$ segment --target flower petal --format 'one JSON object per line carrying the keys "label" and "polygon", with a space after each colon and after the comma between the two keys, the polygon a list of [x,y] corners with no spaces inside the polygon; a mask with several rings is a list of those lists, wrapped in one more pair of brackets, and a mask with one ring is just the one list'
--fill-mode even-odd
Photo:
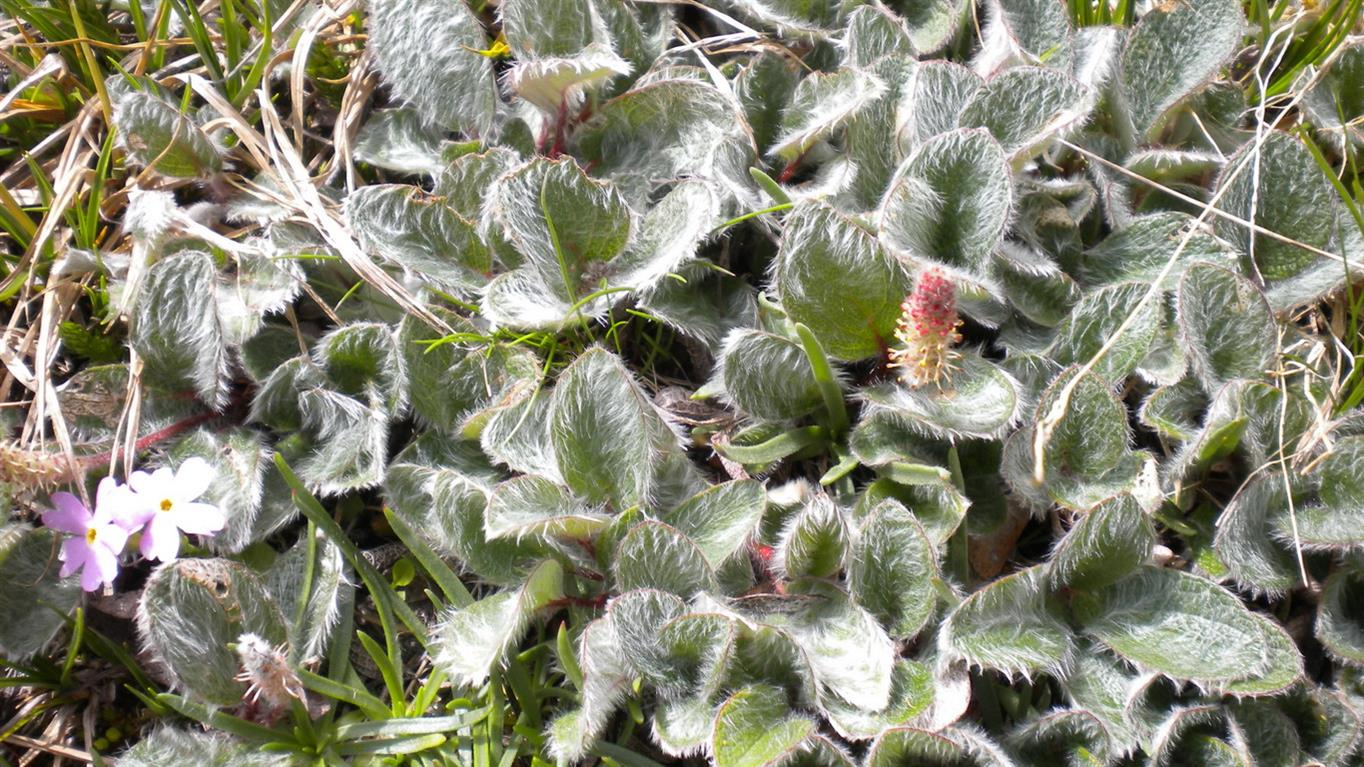
{"label": "flower petal", "polygon": [[51,498],[54,508],[42,514],[41,518],[45,526],[61,531],[78,535],[82,535],[86,532],[87,524],[91,518],[91,513],[80,499],[70,493],[58,491],[52,494]]}
{"label": "flower petal", "polygon": [[217,473],[214,467],[201,457],[196,456],[188,459],[181,464],[175,475],[175,497],[176,501],[189,502],[198,499],[207,491]]}
{"label": "flower petal", "polygon": [[106,522],[96,527],[96,545],[104,547],[117,554],[122,551],[130,534],[128,530],[117,524]]}
{"label": "flower petal", "polygon": [[106,505],[113,494],[123,487],[114,477],[108,476],[101,478],[97,487],[96,496],[95,511],[98,515],[100,509]]}
{"label": "flower petal", "polygon": [[63,565],[59,572],[59,577],[67,577],[82,567],[90,556],[90,550],[84,538],[69,538],[63,542],[60,555]]}
{"label": "flower petal", "polygon": [[[97,546],[92,548],[92,556],[86,565],[82,580],[82,585],[87,591],[91,591],[98,587],[99,583],[112,583],[118,572],[118,559],[115,553],[103,547]],[[97,579],[94,586],[87,585],[91,580],[90,576],[93,573]]]}
{"label": "flower petal", "polygon": [[176,506],[172,512],[176,525],[186,533],[202,535],[210,535],[217,532],[223,528],[226,522],[225,513],[216,506],[203,503],[190,503]]}
{"label": "flower petal", "polygon": [[95,524],[112,522],[131,532],[143,526],[154,511],[154,507],[140,498],[129,486],[119,484],[114,478],[108,477],[101,480],[97,493],[96,504],[93,520]]}
{"label": "flower petal", "polygon": [[128,486],[136,492],[141,493],[148,487],[151,480],[151,475],[145,471],[137,470],[128,475],[127,482]]}
{"label": "flower petal", "polygon": [[174,473],[167,467],[162,467],[151,473],[135,471],[128,477],[128,484],[137,494],[146,498],[155,497],[158,502],[162,498],[169,497],[174,486]]}
{"label": "flower petal", "polygon": [[170,515],[164,514],[155,515],[144,529],[139,549],[145,558],[167,562],[173,560],[177,557],[180,545],[179,531]]}
{"label": "flower petal", "polygon": [[92,562],[87,562],[82,571],[80,582],[82,589],[88,592],[94,591],[98,589],[102,582],[101,576],[98,570]]}
{"label": "flower petal", "polygon": [[88,592],[97,590],[104,581],[101,574],[95,557],[92,552],[92,556],[85,562],[81,572],[80,582],[82,589]]}

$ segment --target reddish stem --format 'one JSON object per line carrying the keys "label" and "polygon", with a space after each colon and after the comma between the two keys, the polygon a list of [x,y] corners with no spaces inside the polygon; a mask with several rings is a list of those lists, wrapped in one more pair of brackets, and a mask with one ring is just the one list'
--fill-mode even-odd
{"label": "reddish stem", "polygon": [[800,153],[800,154],[780,172],[776,180],[780,183],[789,183],[791,179],[795,176],[810,150],[808,149]]}
{"label": "reddish stem", "polygon": [[593,598],[571,597],[563,597],[546,603],[545,607],[556,609],[561,607],[574,606],[599,608],[605,606],[608,598],[606,594]]}
{"label": "reddish stem", "polygon": [[547,154],[548,159],[557,159],[566,150],[566,130],[568,122],[568,104],[566,98],[560,101],[554,131],[554,140]]}
{"label": "reddish stem", "polygon": [[[202,424],[221,417],[218,413],[206,412],[185,418],[164,428],[142,437],[135,442],[133,452],[139,452],[167,439],[171,438]],[[84,470],[88,471],[97,468],[108,466],[119,451],[112,450],[107,452],[89,456],[78,457],[77,462]]]}

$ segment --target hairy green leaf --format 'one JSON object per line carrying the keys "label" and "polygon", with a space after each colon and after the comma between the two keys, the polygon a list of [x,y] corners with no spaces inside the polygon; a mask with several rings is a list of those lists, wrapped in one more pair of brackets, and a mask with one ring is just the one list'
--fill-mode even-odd
{"label": "hairy green leaf", "polygon": [[634,228],[630,209],[611,183],[590,179],[572,159],[553,161],[539,159],[525,164],[501,178],[494,187],[490,203],[492,214],[525,260],[524,271],[549,289],[551,297],[572,303],[579,300],[598,287],[598,278],[605,264],[623,252]]}
{"label": "hairy green leaf", "polygon": [[576,653],[583,677],[580,693],[581,706],[563,712],[549,724],[549,752],[557,758],[573,761],[584,757],[607,725],[617,706],[630,693],[630,675],[628,663],[612,620],[608,617],[592,621],[581,634]]}
{"label": "hairy green leaf", "polygon": [[851,548],[848,569],[848,587],[855,602],[873,614],[895,639],[910,639],[922,629],[933,613],[937,601],[932,581],[936,576],[936,554],[918,522],[898,503],[887,501],[879,504],[862,523]]}
{"label": "hairy green leaf", "polygon": [[1225,565],[1238,586],[1259,593],[1280,594],[1292,587],[1297,579],[1296,566],[1293,556],[1271,534],[1270,522],[1285,512],[1288,501],[1282,476],[1267,475],[1256,478],[1240,489],[1219,519],[1214,545],[1219,560]]}
{"label": "hairy green leaf", "polygon": [[[1088,373],[1070,388],[1069,396],[1062,399],[1078,370],[1073,368],[1056,379],[1043,395],[1037,407],[1038,418],[1047,418],[1064,401],[1064,410],[1043,450],[1045,474],[1043,492],[1054,500],[1077,509],[1087,509],[1108,497],[1134,488],[1146,462],[1145,454],[1130,450],[1126,413],[1121,404],[1097,375]],[[1006,466],[1006,477],[1016,489],[1030,493],[1034,477],[1030,475],[1034,437],[1030,428],[1014,434],[1006,448],[1005,464],[1014,461],[1022,465]]]}
{"label": "hairy green leaf", "polygon": [[818,699],[822,701],[833,697],[866,712],[880,712],[890,703],[893,684],[894,652],[892,640],[872,614],[857,605],[842,591],[826,583],[810,582],[805,585],[814,599],[802,610],[791,616],[771,616],[768,620],[775,625],[785,627],[806,658],[819,691]]}
{"label": "hairy green leaf", "polygon": [[[1179,212],[1159,212],[1133,218],[1131,222],[1101,241],[1085,253],[1083,271],[1084,281],[1097,287],[1122,282],[1153,282],[1173,257],[1176,261],[1161,284],[1162,289],[1175,289],[1188,266],[1200,262],[1209,262],[1229,268],[1238,268],[1238,255],[1224,242],[1203,231],[1188,232],[1194,221],[1189,215]],[[1176,258],[1176,251],[1187,236],[1187,242]]]}
{"label": "hairy green leaf", "polygon": [[1220,686],[1220,692],[1243,697],[1251,697],[1279,695],[1302,681],[1304,673],[1304,660],[1293,638],[1269,616],[1258,613],[1252,614],[1259,624],[1264,638],[1268,661],[1266,670],[1259,675],[1233,681]]}
{"label": "hairy green leaf", "polygon": [[1329,551],[1357,550],[1364,545],[1364,533],[1360,530],[1364,521],[1364,477],[1360,470],[1364,456],[1364,437],[1352,436],[1339,441],[1317,469],[1320,486],[1320,503],[1296,508],[1296,521],[1289,518],[1285,504],[1272,519],[1275,537],[1287,546],[1301,546],[1310,550]]}
{"label": "hairy green leaf", "polygon": [[442,198],[425,193],[418,187],[394,184],[361,187],[346,198],[346,217],[363,246],[378,257],[428,279],[448,291],[468,295],[485,284],[492,267],[492,253],[479,234],[474,222],[463,217]]}
{"label": "hairy green leaf", "polygon": [[0,653],[12,661],[26,661],[48,643],[62,626],[67,615],[79,602],[81,593],[78,578],[59,579],[56,554],[61,538],[55,531],[45,528],[33,529],[23,523],[10,523],[0,529],[0,592],[0,607],[10,619],[0,625]]}
{"label": "hairy green leaf", "polygon": [[1144,737],[1145,727],[1137,716],[1138,712],[1128,706],[1130,693],[1135,690],[1139,680],[1126,664],[1093,644],[1087,639],[1082,638],[1078,641],[1074,662],[1061,679],[1061,685],[1067,696],[1077,708],[1087,711],[1102,723],[1111,737],[1114,749],[1130,749],[1140,737]]}
{"label": "hairy green leaf", "polygon": [[407,401],[408,385],[403,356],[392,328],[384,323],[355,323],[342,326],[324,336],[315,346],[314,357],[316,363],[339,392],[361,398],[378,399],[377,405],[394,414],[402,410]]}
{"label": "hairy green leaf", "polygon": [[995,252],[991,265],[993,276],[1015,309],[1029,320],[1040,325],[1055,327],[1067,318],[1081,296],[1081,291],[1074,279],[1042,253],[1016,243],[1005,241]]}
{"label": "hairy green leaf", "polygon": [[369,47],[373,50],[379,70],[397,96],[410,104],[426,122],[440,129],[466,128],[477,134],[487,133],[492,127],[497,93],[492,61],[476,52],[488,48],[488,41],[477,19],[462,0],[377,0],[367,6],[371,15]]}
{"label": "hairy green leaf", "polygon": [[489,499],[485,515],[485,531],[489,539],[532,537],[588,540],[606,525],[608,520],[601,512],[576,500],[562,487],[540,477],[523,476],[511,479],[498,485]]}
{"label": "hairy green leaf", "polygon": [[644,522],[632,528],[617,546],[612,564],[613,576],[619,591],[628,591],[634,589],[656,589],[689,598],[698,593],[715,589],[715,576],[701,549],[675,528],[659,522]]}
{"label": "hairy green leaf", "polygon": [[[1302,244],[1335,252],[1334,242],[1339,239],[1340,215],[1336,193],[1302,141],[1289,134],[1277,131],[1268,133],[1262,146],[1252,143],[1231,159],[1218,181],[1221,209]],[[1328,268],[1331,286],[1345,275],[1342,266],[1298,246],[1251,232],[1241,224],[1219,218],[1216,229],[1219,235],[1235,243],[1248,258],[1247,263],[1264,280],[1270,305],[1278,312],[1315,296],[1311,291],[1304,296],[1294,283],[1312,284],[1317,268]]]}
{"label": "hairy green leaf", "polygon": [[910,38],[908,29],[903,18],[886,8],[869,5],[856,7],[849,15],[844,35],[845,63],[853,67],[867,67],[881,57],[889,55],[913,55],[914,45]]}
{"label": "hairy green leaf", "polygon": [[800,82],[783,114],[781,133],[769,153],[790,162],[796,160],[811,149],[815,143],[827,137],[845,124],[849,118],[868,106],[884,92],[885,84],[869,72],[857,69],[844,69],[831,73],[814,72]]}
{"label": "hairy green leaf", "polygon": [[1078,595],[1071,606],[1085,632],[1137,666],[1178,679],[1195,680],[1205,684],[1227,682],[1261,676],[1268,670],[1268,645],[1262,628],[1250,612],[1232,595],[1209,581],[1180,571],[1149,567],[1102,590]]}
{"label": "hairy green leaf", "polygon": [[1067,767],[1071,765],[1107,765],[1111,758],[1110,736],[1101,721],[1089,711],[1080,710],[1053,711],[1023,723],[1010,732],[1006,741],[1026,764]]}
{"label": "hairy green leaf", "polygon": [[708,487],[685,501],[662,517],[662,521],[676,528],[696,545],[713,568],[719,568],[739,552],[761,522],[765,506],[765,491],[761,484],[752,480],[737,480]]}
{"label": "hairy green leaf", "polygon": [[988,15],[983,35],[982,49],[976,56],[974,63],[975,70],[990,73],[1011,63],[1040,64],[1063,67],[1069,63],[1072,45],[1070,20],[1062,4],[1056,0],[991,0],[986,6]]}
{"label": "hairy green leaf", "polygon": [[842,568],[849,551],[850,533],[844,513],[828,495],[820,494],[813,497],[809,503],[789,521],[781,536],[774,559],[783,569],[788,577],[829,577],[838,573]]}
{"label": "hairy green leaf", "polygon": [[159,566],[147,581],[139,605],[137,620],[142,642],[160,662],[173,682],[204,701],[226,707],[240,703],[247,686],[236,679],[239,659],[227,644],[237,642],[241,634],[254,633],[273,647],[283,643],[287,637],[286,622],[265,586],[254,572],[239,563],[221,559],[180,559]]}
{"label": "hairy green leaf", "polygon": [[1054,588],[1064,586],[1084,590],[1102,589],[1116,582],[1135,570],[1149,558],[1156,539],[1153,524],[1130,494],[1122,494],[1099,504],[1082,517],[1059,543],[1050,560],[1049,573]]}
{"label": "hairy green leaf", "polygon": [[341,550],[336,544],[319,535],[311,546],[306,537],[278,557],[264,577],[264,584],[276,603],[287,624],[290,658],[298,663],[322,658],[343,611],[353,609],[354,591]]}
{"label": "hairy green leaf", "polygon": [[319,386],[301,392],[298,402],[304,417],[304,426],[313,437],[308,454],[297,463],[298,473],[320,495],[334,495],[379,484],[383,481],[388,453],[389,422],[390,414],[378,401],[377,392],[370,391],[359,399]]}
{"label": "hairy green leaf", "polygon": [[876,739],[867,755],[865,764],[870,767],[954,767],[968,762],[962,748],[944,735],[910,727],[894,727],[883,731]]}
{"label": "hairy green leaf", "polygon": [[504,80],[511,92],[549,114],[556,114],[561,107],[581,101],[585,90],[603,86],[616,77],[631,73],[631,65],[623,59],[608,45],[593,41],[574,54],[561,56],[536,56],[513,63]]}
{"label": "hairy green leaf", "polygon": [[879,354],[884,343],[892,337],[902,301],[913,285],[904,267],[881,248],[873,234],[853,219],[822,202],[798,203],[786,221],[782,243],[774,268],[774,283],[789,317],[808,326],[831,356],[854,361]]}
{"label": "hairy green leaf", "polygon": [[783,762],[794,754],[805,739],[815,732],[815,721],[790,712],[784,695],[779,689],[768,687],[748,687],[737,691],[721,705],[716,715],[710,751],[717,767],[765,767]]}
{"label": "hairy green leaf", "polygon": [[984,273],[988,257],[1002,239],[1011,208],[1011,183],[1006,157],[998,142],[983,130],[958,130],[928,139],[896,172],[881,209],[880,240],[891,250],[977,274]]}
{"label": "hairy green leaf", "polygon": [[465,607],[452,608],[442,616],[442,622],[434,634],[435,644],[434,662],[453,678],[466,684],[475,685],[484,681],[521,639],[533,614],[564,594],[563,567],[554,560],[546,560],[535,568],[520,588],[497,593]]}
{"label": "hairy green leaf", "polygon": [[1049,350],[1050,356],[1060,364],[1084,364],[1094,357],[1120,326],[1132,315],[1136,315],[1117,343],[1109,349],[1094,368],[1095,373],[1114,384],[1123,380],[1143,361],[1157,336],[1162,320],[1161,303],[1152,299],[1138,310],[1138,305],[1150,287],[1136,281],[1101,288],[1084,296],[1058,328],[1057,338]]}
{"label": "hairy green leaf", "polygon": [[1040,567],[1033,567],[998,579],[972,594],[947,616],[938,639],[941,650],[950,657],[959,658],[974,666],[1025,676],[1062,669],[1069,663],[1074,647],[1074,639],[1069,628],[1053,614],[1047,604],[1045,570]]}
{"label": "hairy green leaf", "polygon": [[549,391],[528,386],[517,386],[507,392],[499,403],[466,421],[464,434],[472,436],[470,432],[476,430],[480,446],[489,458],[518,472],[542,476],[558,483],[563,482],[550,433],[553,397]]}
{"label": "hairy green leaf", "polygon": [[1183,338],[1188,347],[1193,370],[1208,392],[1214,392],[1230,379],[1261,379],[1272,368],[1277,349],[1277,326],[1262,293],[1249,281],[1229,271],[1209,265],[1195,265],[1188,270],[1181,282],[1178,297],[1179,324]]}
{"label": "hairy green leaf", "polygon": [[1065,73],[1037,67],[1012,67],[988,80],[963,109],[960,119],[961,127],[985,127],[999,142],[1014,163],[1025,160],[1046,146],[1056,135],[1079,125],[1087,116],[1092,105],[1085,87]]}
{"label": "hairy green leaf", "polygon": [[905,416],[909,425],[926,437],[941,439],[973,438],[978,439],[998,439],[1015,423],[1020,411],[1018,383],[1005,371],[972,351],[966,351],[959,360],[959,368],[945,375],[941,388],[930,385],[911,388],[898,384],[882,384],[863,390],[863,396],[876,409],[882,409]]}
{"label": "hairy green leaf", "polygon": [[445,166],[440,135],[429,126],[415,109],[407,107],[374,110],[356,135],[354,153],[357,160],[382,169],[413,175],[439,176]]}
{"label": "hairy green leaf", "polygon": [[[529,388],[540,378],[540,365],[534,355],[523,348],[505,345],[480,348],[473,344],[446,343],[430,344],[442,335],[410,315],[399,328],[398,341],[409,381],[409,398],[412,411],[422,420],[442,431],[453,432],[475,413],[486,415],[480,438],[486,433],[505,398]],[[474,330],[472,325],[455,314],[435,313],[455,328]],[[503,460],[498,452],[485,446],[490,456]],[[540,399],[547,402],[548,394],[542,392]],[[544,471],[544,464],[537,464],[537,470]]]}
{"label": "hairy green leaf", "polygon": [[1157,7],[1144,15],[1129,37],[1122,54],[1120,78],[1122,98],[1138,141],[1154,137],[1163,124],[1169,111],[1217,74],[1225,62],[1236,50],[1242,37],[1244,21],[1240,3],[1235,0],[1209,0],[1196,3],[1176,3]]}
{"label": "hairy green leaf", "polygon": [[897,134],[900,150],[908,154],[930,138],[958,128],[961,114],[966,105],[981,88],[985,81],[964,66],[945,60],[935,60],[922,63],[915,68],[914,77],[903,87],[897,114]]}
{"label": "hairy green leaf", "polygon": [[717,221],[718,205],[716,197],[708,185],[700,181],[687,181],[678,184],[646,213],[640,221],[636,235],[626,250],[612,265],[613,275],[609,278],[613,286],[633,288],[638,291],[649,291],[666,278],[677,273],[692,258]]}
{"label": "hairy green leaf", "polygon": [[884,499],[893,499],[906,507],[922,527],[926,535],[935,548],[946,542],[958,528],[966,516],[970,502],[967,497],[950,484],[909,486],[897,483],[890,479],[880,479],[869,486],[862,500],[867,509],[873,508]]}
{"label": "hairy green leaf", "polygon": [[780,421],[798,418],[816,411],[824,401],[808,360],[799,344],[785,337],[755,329],[741,329],[726,336],[719,358],[720,376],[726,396],[745,412],[765,420]]}
{"label": "hairy green leaf", "polygon": [[911,41],[918,52],[925,54],[937,52],[949,43],[966,22],[968,14],[968,5],[960,0],[925,0],[924,2],[898,3],[894,6],[905,18]]}
{"label": "hairy green leaf", "polygon": [[715,98],[714,89],[704,83],[692,80],[666,79],[637,87],[599,106],[598,122],[586,128],[580,143],[584,156],[594,162],[594,174],[610,176],[633,197],[646,197],[659,179],[689,177],[732,192],[748,187],[747,172],[755,157],[754,139],[737,107],[726,99]]}
{"label": "hairy green leaf", "polygon": [[1345,567],[1339,569],[1327,579],[1318,608],[1316,627],[1316,636],[1334,656],[1354,664],[1364,664],[1364,621],[1360,620],[1360,606],[1364,601],[1364,575],[1357,567]]}
{"label": "hairy green leaf", "polygon": [[592,349],[582,354],[562,373],[552,395],[550,410],[550,434],[560,473],[569,487],[592,503],[613,502],[619,511],[629,506],[649,502],[657,489],[654,467],[662,458],[677,451],[677,438],[616,355],[601,349]]}
{"label": "hairy green leaf", "polygon": [[208,732],[166,725],[154,729],[132,747],[118,756],[118,764],[127,767],[157,767],[168,764],[195,764],[204,767],[285,767],[291,759],[287,754],[272,754],[263,752],[223,733]]}
{"label": "hairy green leaf", "polygon": [[226,404],[228,361],[220,318],[214,308],[216,273],[212,258],[206,253],[189,251],[162,259],[149,268],[132,324],[131,344],[145,363],[145,380],[171,393],[187,385],[208,405],[218,409]]}
{"label": "hairy green leaf", "polygon": [[[736,634],[736,624],[731,618],[713,613],[676,614],[684,609],[680,599],[657,592],[631,592],[612,604],[611,614],[622,645],[628,649],[630,666],[650,665],[641,656],[654,657],[655,671],[642,670],[656,686],[658,698],[654,713],[654,736],[666,753],[681,756],[695,754],[710,741],[715,706],[719,701],[724,671],[729,664]],[[641,617],[657,628],[646,638],[638,629],[626,630],[629,622],[639,623]],[[677,615],[660,625],[656,619],[662,616],[658,608],[666,605],[666,614]],[[645,609],[621,612],[627,599]]]}
{"label": "hairy green leaf", "polygon": [[485,530],[485,517],[491,480],[484,482],[475,474],[480,468],[447,468],[450,464],[473,463],[462,452],[478,452],[466,443],[433,458],[442,465],[432,465],[432,458],[423,455],[427,446],[417,443],[399,455],[388,472],[385,484],[385,495],[395,512],[430,542],[438,552],[457,558],[463,566],[483,580],[499,585],[514,585],[523,582],[528,572],[546,553],[537,541],[508,539],[487,540]]}
{"label": "hairy green leaf", "polygon": [[748,15],[785,33],[795,33],[801,36],[823,36],[836,27],[842,14],[840,6],[817,3],[809,3],[802,0],[733,0],[732,5]]}
{"label": "hairy green leaf", "polygon": [[186,115],[155,93],[142,91],[131,91],[119,98],[113,116],[120,143],[134,163],[151,168],[157,173],[175,178],[203,178],[219,172],[222,167],[222,157],[218,148],[206,133]]}

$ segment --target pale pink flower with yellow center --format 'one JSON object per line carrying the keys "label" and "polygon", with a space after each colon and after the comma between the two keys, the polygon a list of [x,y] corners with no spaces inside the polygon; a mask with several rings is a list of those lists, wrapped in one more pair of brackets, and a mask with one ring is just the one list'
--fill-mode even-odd
{"label": "pale pink flower with yellow center", "polygon": [[173,560],[178,556],[180,545],[180,532],[199,535],[210,535],[222,529],[226,521],[224,513],[215,505],[197,501],[208,489],[216,473],[213,467],[202,458],[194,457],[183,462],[175,472],[166,466],[150,473],[135,470],[127,479],[131,492],[125,497],[130,509],[129,516],[143,528],[139,549],[144,557],[165,562]]}
{"label": "pale pink flower with yellow center", "polygon": [[51,497],[54,508],[40,515],[44,525],[52,529],[72,534],[63,542],[59,555],[62,566],[59,573],[62,578],[81,570],[81,587],[87,591],[94,591],[104,584],[112,584],[118,572],[118,558],[130,534],[126,528],[127,520],[118,517],[116,511],[126,497],[127,489],[118,485],[114,479],[107,477],[100,482],[97,492],[96,511],[92,513],[78,497],[66,492],[55,492]]}

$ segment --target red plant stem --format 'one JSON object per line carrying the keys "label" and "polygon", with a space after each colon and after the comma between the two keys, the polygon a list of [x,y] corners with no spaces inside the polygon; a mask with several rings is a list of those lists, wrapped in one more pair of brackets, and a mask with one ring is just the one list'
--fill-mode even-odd
{"label": "red plant stem", "polygon": [[[133,452],[139,452],[163,441],[169,439],[197,426],[220,417],[219,413],[207,412],[188,417],[142,437],[135,442]],[[113,450],[107,452],[88,456],[77,457],[77,462],[83,469],[87,471],[109,465],[119,451]]]}
{"label": "red plant stem", "polygon": [[566,148],[566,132],[568,120],[568,105],[566,97],[560,103],[556,118],[553,142],[547,154],[548,159],[556,159],[563,154]]}
{"label": "red plant stem", "polygon": [[782,169],[777,178],[778,183],[788,183],[800,168],[810,150],[808,149],[799,154],[798,156]]}
{"label": "red plant stem", "polygon": [[588,607],[599,608],[605,606],[608,599],[607,594],[602,595],[594,598],[570,597],[563,597],[546,603],[544,607],[555,609],[570,606]]}

